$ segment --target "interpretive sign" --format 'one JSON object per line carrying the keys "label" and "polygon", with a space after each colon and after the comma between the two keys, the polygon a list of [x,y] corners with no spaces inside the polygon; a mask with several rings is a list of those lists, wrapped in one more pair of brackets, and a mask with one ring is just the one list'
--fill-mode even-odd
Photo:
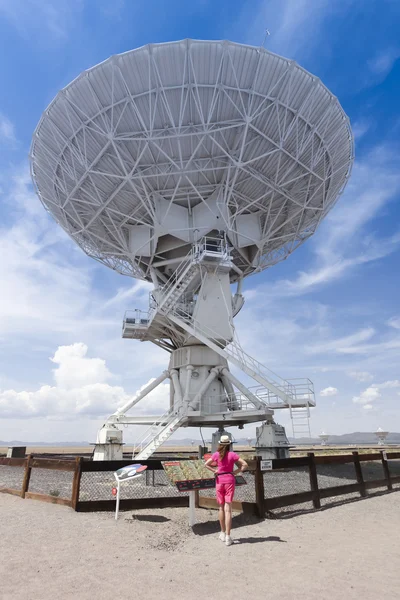
{"label": "interpretive sign", "polygon": [[[181,492],[204,489],[215,488],[216,481],[214,477],[210,477],[210,471],[206,469],[204,461],[200,460],[182,460],[184,461],[162,462],[163,467],[170,481],[176,485],[177,489]],[[241,476],[235,476],[236,485],[242,485],[246,484],[246,480]]]}

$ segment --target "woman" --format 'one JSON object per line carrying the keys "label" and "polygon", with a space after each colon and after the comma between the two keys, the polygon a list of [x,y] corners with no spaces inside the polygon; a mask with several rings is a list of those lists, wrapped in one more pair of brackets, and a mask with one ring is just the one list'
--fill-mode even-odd
{"label": "woman", "polygon": [[[220,540],[225,542],[227,546],[232,545],[231,531],[232,521],[232,504],[235,488],[235,475],[242,472],[248,467],[247,463],[234,452],[230,451],[231,445],[231,441],[228,435],[222,435],[219,441],[218,451],[209,459],[205,463],[206,468],[214,473],[216,477],[216,495],[219,506],[219,520],[221,528]],[[235,464],[240,466],[233,471]],[[217,462],[217,468],[211,466]]]}

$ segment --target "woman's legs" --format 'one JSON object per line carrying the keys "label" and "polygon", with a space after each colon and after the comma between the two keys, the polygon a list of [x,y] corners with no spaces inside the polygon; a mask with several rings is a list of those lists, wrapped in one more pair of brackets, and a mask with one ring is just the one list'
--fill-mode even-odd
{"label": "woman's legs", "polygon": [[225,533],[226,528],[225,519],[225,515],[224,506],[227,506],[224,504],[220,504],[219,507],[219,520],[221,528],[221,532],[224,533]]}
{"label": "woman's legs", "polygon": [[[228,502],[226,502],[223,507],[224,511],[224,522],[226,534],[228,536],[230,536],[232,524],[232,504]],[[221,508],[220,506],[220,510],[221,512]]]}

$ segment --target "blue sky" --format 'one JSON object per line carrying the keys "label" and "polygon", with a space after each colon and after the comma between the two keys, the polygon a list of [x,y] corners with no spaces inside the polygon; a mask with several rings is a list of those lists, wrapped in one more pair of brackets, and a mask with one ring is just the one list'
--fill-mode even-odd
{"label": "blue sky", "polygon": [[[292,58],[319,77],[337,97],[351,120],[356,142],[356,159],[352,176],[344,194],[315,235],[285,262],[245,281],[246,305],[237,320],[238,334],[246,350],[284,377],[309,376],[315,383],[318,405],[312,416],[313,434],[325,429],[332,433],[376,430],[377,426],[400,432],[400,308],[399,275],[400,243],[400,39],[400,3],[396,0],[275,0],[221,1],[96,0],[0,0],[0,343],[0,440],[94,440],[97,428],[107,414],[163,369],[168,358],[154,346],[120,339],[121,322],[125,309],[146,306],[148,285],[118,275],[84,256],[46,214],[31,188],[28,159],[30,140],[41,114],[58,91],[84,70],[113,55],[145,44],[185,38],[224,39],[255,45],[263,43],[265,27],[271,32],[265,44],[270,50]],[[167,389],[164,385],[140,411],[156,414],[166,405]],[[197,437],[197,431],[180,430],[176,437]],[[288,414],[279,413],[276,420],[288,426]]]}

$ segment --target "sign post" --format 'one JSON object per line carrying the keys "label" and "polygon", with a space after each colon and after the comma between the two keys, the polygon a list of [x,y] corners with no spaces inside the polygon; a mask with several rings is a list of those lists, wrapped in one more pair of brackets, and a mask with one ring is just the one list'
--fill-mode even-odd
{"label": "sign post", "polygon": [[[210,478],[210,472],[205,468],[203,460],[183,460],[185,461],[162,462],[163,467],[168,477],[172,483],[176,485],[179,492],[188,492],[189,496],[189,525],[192,527],[196,522],[195,505],[196,507],[196,490],[214,488],[216,484],[215,478]],[[246,480],[241,476],[235,476],[236,485],[242,485],[246,484]]]}
{"label": "sign post", "polygon": [[189,490],[189,526],[192,527],[196,524],[196,513],[195,509],[196,499],[196,492],[195,490],[191,490],[190,492]]}
{"label": "sign post", "polygon": [[114,471],[114,476],[116,480],[117,484],[117,488],[113,488],[112,492],[116,497],[116,503],[115,520],[119,519],[118,518],[120,501],[120,490],[121,482],[130,481],[138,478],[142,476],[147,467],[139,464],[134,464],[123,467],[115,472]]}

